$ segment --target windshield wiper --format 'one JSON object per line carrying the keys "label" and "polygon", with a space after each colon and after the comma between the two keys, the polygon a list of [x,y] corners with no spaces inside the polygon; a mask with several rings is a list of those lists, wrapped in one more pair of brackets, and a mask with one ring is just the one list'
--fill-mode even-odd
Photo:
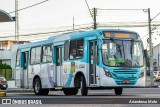
{"label": "windshield wiper", "polygon": [[131,44],[130,51],[131,57],[132,59],[133,50],[134,46],[133,48],[134,43],[134,39],[131,40]]}

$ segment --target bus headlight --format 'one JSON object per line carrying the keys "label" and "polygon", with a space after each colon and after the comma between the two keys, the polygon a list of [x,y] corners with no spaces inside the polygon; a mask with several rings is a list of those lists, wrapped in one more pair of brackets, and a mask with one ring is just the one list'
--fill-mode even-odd
{"label": "bus headlight", "polygon": [[144,75],[144,70],[142,68],[139,78],[142,78]]}
{"label": "bus headlight", "polygon": [[112,78],[112,76],[109,71],[108,69],[104,68],[103,68],[105,72],[105,75],[108,77]]}

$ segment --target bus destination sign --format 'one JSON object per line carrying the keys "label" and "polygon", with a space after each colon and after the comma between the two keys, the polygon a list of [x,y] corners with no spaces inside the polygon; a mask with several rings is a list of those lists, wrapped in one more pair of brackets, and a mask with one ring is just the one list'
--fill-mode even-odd
{"label": "bus destination sign", "polygon": [[104,36],[107,38],[126,38],[137,39],[137,34],[131,33],[115,32],[104,32]]}

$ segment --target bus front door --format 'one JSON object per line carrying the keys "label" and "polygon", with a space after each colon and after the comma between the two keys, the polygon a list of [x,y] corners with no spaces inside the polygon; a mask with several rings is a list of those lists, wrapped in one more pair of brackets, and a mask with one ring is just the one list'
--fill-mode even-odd
{"label": "bus front door", "polygon": [[89,84],[92,85],[97,85],[96,74],[97,76],[96,72],[97,58],[97,41],[90,41],[89,44]]}
{"label": "bus front door", "polygon": [[55,47],[55,51],[56,65],[56,72],[55,75],[56,73],[56,78],[57,86],[62,86],[62,46],[57,46]]}
{"label": "bus front door", "polygon": [[28,63],[29,53],[27,50],[26,52],[22,52],[22,61],[21,59],[23,68],[22,75],[22,86],[21,84],[22,88],[29,88],[28,85]]}

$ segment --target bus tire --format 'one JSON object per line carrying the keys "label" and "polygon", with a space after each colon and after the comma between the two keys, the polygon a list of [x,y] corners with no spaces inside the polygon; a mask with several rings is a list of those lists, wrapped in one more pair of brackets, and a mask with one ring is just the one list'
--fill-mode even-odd
{"label": "bus tire", "polygon": [[63,89],[64,94],[67,95],[77,95],[78,91],[78,88],[65,88],[67,89]]}
{"label": "bus tire", "polygon": [[48,95],[49,91],[49,89],[42,89],[42,91],[41,95]]}
{"label": "bus tire", "polygon": [[71,95],[69,93],[69,89],[63,89],[63,93],[66,95]]}
{"label": "bus tire", "polygon": [[85,77],[83,76],[81,76],[80,87],[82,97],[83,96],[87,96],[88,92],[88,87],[87,89],[86,84]]}
{"label": "bus tire", "polygon": [[39,78],[36,78],[35,77],[33,86],[35,95],[42,95],[43,91],[41,86],[41,82]]}
{"label": "bus tire", "polygon": [[78,93],[79,88],[78,90],[78,88],[74,88],[73,91],[73,95],[77,95]]}
{"label": "bus tire", "polygon": [[113,89],[115,90],[115,94],[118,95],[122,95],[123,88],[119,87],[121,88],[117,88]]}
{"label": "bus tire", "polygon": [[6,88],[2,88],[1,90],[6,90]]}

